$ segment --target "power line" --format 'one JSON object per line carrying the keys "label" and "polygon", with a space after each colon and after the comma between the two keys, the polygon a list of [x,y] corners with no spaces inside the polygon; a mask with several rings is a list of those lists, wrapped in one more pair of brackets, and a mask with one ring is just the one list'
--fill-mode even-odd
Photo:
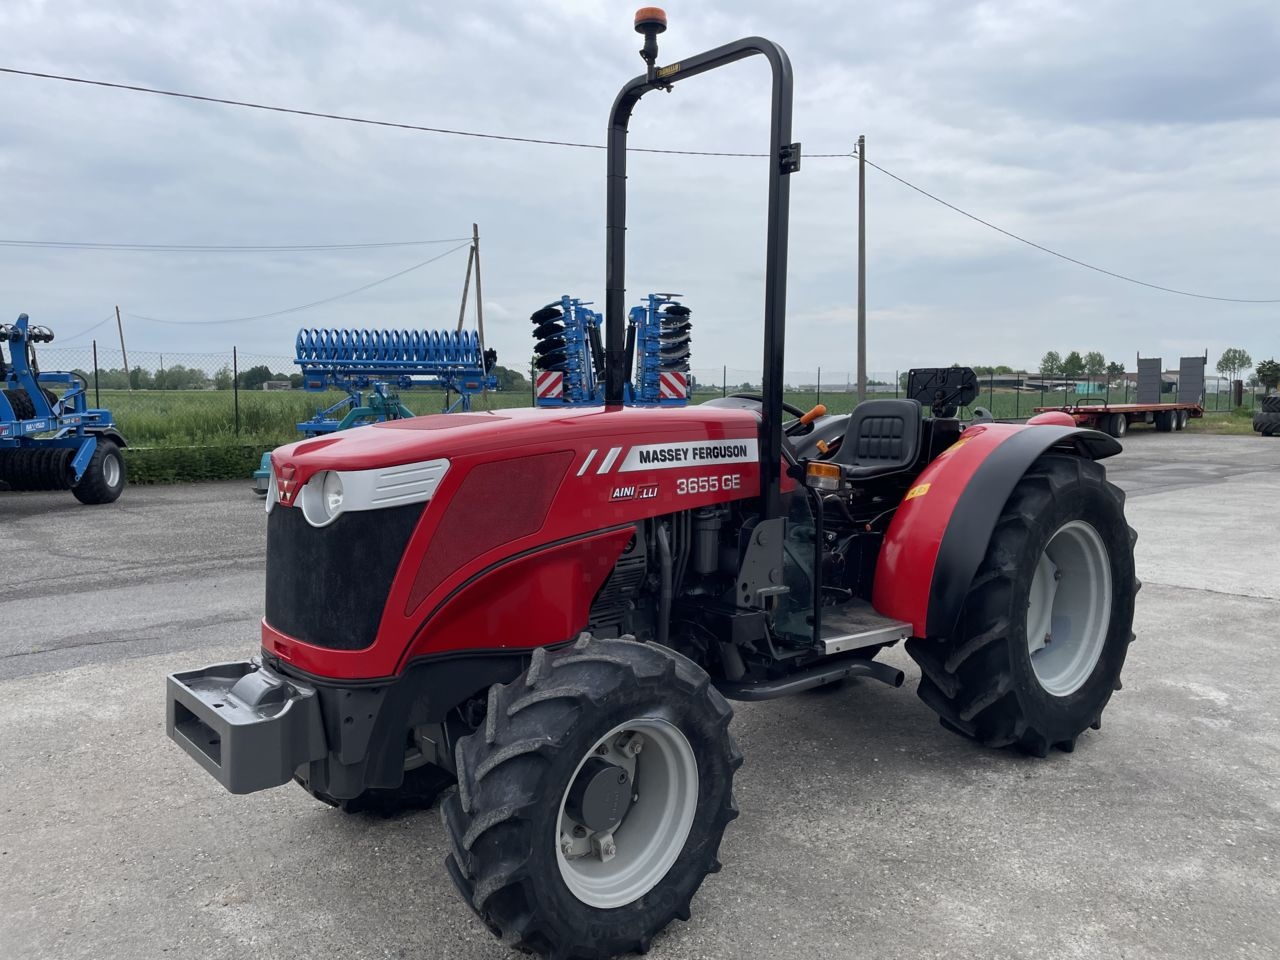
{"label": "power line", "polygon": [[79,332],[65,337],[58,337],[57,340],[64,344],[68,341],[80,338],[95,330],[115,318],[114,312],[102,320]]}
{"label": "power line", "polygon": [[153,244],[109,242],[35,240],[0,240],[0,247],[40,248],[45,249],[77,249],[99,251],[231,253],[252,252],[302,252],[351,251],[367,249],[382,249],[464,242],[470,242],[469,236],[439,239],[336,244],[266,245]]}
{"label": "power line", "polygon": [[230,324],[278,317],[302,311],[329,303],[371,289],[424,267],[469,246],[472,238],[468,238],[465,242],[445,252],[382,278],[350,290],[312,302],[276,311],[244,317],[198,321],[177,321],[129,313],[129,317],[149,322],[182,326]]}
{"label": "power line", "polygon": [[[501,141],[598,150],[606,149],[601,144],[512,136],[379,120],[192,94],[182,92],[4,67],[0,67],[0,73],[61,81],[86,85],[301,116],[438,134]],[[1210,301],[1258,304],[1280,303],[1280,298],[1262,299],[1223,297],[1195,293],[1148,282],[1097,266],[1054,250],[1004,229],[937,196],[868,160],[868,165],[905,186],[967,218],[1051,256],[1110,277],[1166,293]],[[770,155],[757,153],[682,150],[635,147],[628,147],[628,152],[715,157],[766,157]],[[857,155],[853,152],[806,154],[810,158],[847,158]]]}
{"label": "power line", "polygon": [[[495,134],[380,120],[207,96],[130,84],[126,84],[4,67],[0,67],[0,73],[61,81],[86,85],[273,112],[375,126],[471,138],[598,150],[606,149],[604,145],[591,143]],[[727,152],[628,147],[629,152],[699,156],[732,157],[769,157],[768,153]],[[846,153],[806,154],[807,158],[837,158],[850,156]]]}
{"label": "power line", "polygon": [[1176,289],[1144,281],[1097,266],[1062,253],[1047,247],[1000,227],[933,194],[876,164],[870,160],[863,160],[866,164],[905,186],[965,217],[1004,235],[1052,256],[1076,265],[1120,280],[1168,293],[1199,299],[1223,302],[1258,304],[1269,304],[1280,303],[1280,299],[1254,299],[1214,296]]}

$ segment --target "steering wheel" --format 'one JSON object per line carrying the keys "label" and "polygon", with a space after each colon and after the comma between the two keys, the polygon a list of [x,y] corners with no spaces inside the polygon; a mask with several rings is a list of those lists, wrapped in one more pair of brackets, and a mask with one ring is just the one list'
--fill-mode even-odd
{"label": "steering wheel", "polygon": [[[783,400],[782,405],[783,410],[794,415],[797,418],[801,418],[807,412]],[[728,395],[733,398],[747,399],[758,402],[763,406],[764,402],[763,396],[759,395],[744,393],[737,393]]]}
{"label": "steering wheel", "polygon": [[[783,400],[782,407],[784,411],[793,415],[796,419],[784,428],[784,433],[790,437],[799,436],[812,431],[812,422],[819,416],[825,415],[826,407],[820,403],[807,412]],[[760,395],[744,393],[736,393],[728,396],[735,398],[747,399],[758,402],[763,406],[764,398]]]}

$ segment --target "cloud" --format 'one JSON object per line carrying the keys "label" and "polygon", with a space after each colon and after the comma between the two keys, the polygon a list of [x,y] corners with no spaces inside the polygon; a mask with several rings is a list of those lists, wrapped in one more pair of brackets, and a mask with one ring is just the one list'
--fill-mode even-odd
{"label": "cloud", "polygon": [[[787,46],[796,71],[796,133],[808,154],[846,150],[865,132],[870,159],[959,205],[1058,250],[1155,283],[1227,296],[1280,297],[1275,261],[1280,225],[1274,156],[1280,141],[1280,11],[1268,3],[901,3],[858,7],[820,0],[785,7],[755,1],[672,9],[664,60],[755,31]],[[7,76],[0,78],[0,187],[9,238],[227,243],[329,243],[458,236],[481,224],[489,341],[515,366],[529,356],[527,313],[564,292],[603,301],[604,152],[509,144],[352,125]],[[642,68],[627,6],[594,2],[477,3],[454,9],[416,4],[139,2],[114,4],[13,2],[0,9],[10,65],[412,123],[600,143],[615,89]],[[872,170],[867,174],[869,367],[882,371],[957,361],[1034,365],[1045,350],[1098,349],[1115,359],[1197,344],[1193,352],[1240,344],[1259,357],[1279,351],[1277,306],[1218,304],[1152,292],[1054,260],[949,211]],[[694,365],[759,370],[765,230],[765,161],[635,155],[630,157],[628,287],[634,301],[650,289],[679,290],[695,312]],[[0,277],[0,311],[30,313],[67,336],[103,318],[117,302],[128,313],[198,321],[269,312],[329,296],[404,269],[432,251],[220,255],[89,253],[7,249]],[[856,167],[851,161],[808,158],[792,182],[788,370],[854,370]],[[464,252],[358,296],[305,313],[246,325],[175,327],[126,319],[131,351],[242,351],[288,358],[297,326],[453,326],[466,261]],[[763,63],[751,60],[643,100],[631,128],[633,144],[684,149],[762,150],[767,138],[768,77]]]}

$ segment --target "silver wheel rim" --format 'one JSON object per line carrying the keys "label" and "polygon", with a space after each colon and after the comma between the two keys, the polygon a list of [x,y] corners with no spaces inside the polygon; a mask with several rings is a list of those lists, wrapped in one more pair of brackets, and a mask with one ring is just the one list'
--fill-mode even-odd
{"label": "silver wheel rim", "polygon": [[[700,789],[696,757],[684,734],[670,722],[655,718],[638,718],[619,725],[600,738],[575,769],[561,798],[554,842],[561,876],[571,893],[586,905],[604,909],[619,908],[640,899],[655,887],[669,871],[682,850],[693,824]],[[587,760],[597,756],[630,772],[633,800],[621,821],[608,835],[589,833],[565,812],[571,787]],[[638,753],[630,753],[623,742],[638,734],[643,745]],[[612,856],[604,860],[599,852],[602,844],[612,844]]]}
{"label": "silver wheel rim", "polygon": [[1027,615],[1027,641],[1032,667],[1042,688],[1051,695],[1065,697],[1080,689],[1090,677],[1102,653],[1110,625],[1112,602],[1112,584],[1108,550],[1096,529],[1085,521],[1073,520],[1060,527],[1049,540],[1038,562],[1031,586]]}
{"label": "silver wheel rim", "polygon": [[1127,426],[1127,421],[1123,414],[1115,414],[1114,434],[1118,437],[1122,437],[1126,434]]}
{"label": "silver wheel rim", "polygon": [[109,488],[113,488],[117,486],[120,480],[121,471],[119,462],[116,456],[109,455],[103,459],[103,475],[105,483]]}

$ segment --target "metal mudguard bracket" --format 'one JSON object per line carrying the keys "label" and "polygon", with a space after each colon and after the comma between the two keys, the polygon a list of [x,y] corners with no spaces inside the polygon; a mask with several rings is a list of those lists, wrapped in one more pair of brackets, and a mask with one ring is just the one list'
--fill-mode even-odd
{"label": "metal mudguard bracket", "polygon": [[218,664],[198,670],[170,674],[167,679],[167,734],[231,793],[244,794],[288,783],[299,766],[325,757],[326,743],[318,698],[313,687],[279,675],[254,660]]}

